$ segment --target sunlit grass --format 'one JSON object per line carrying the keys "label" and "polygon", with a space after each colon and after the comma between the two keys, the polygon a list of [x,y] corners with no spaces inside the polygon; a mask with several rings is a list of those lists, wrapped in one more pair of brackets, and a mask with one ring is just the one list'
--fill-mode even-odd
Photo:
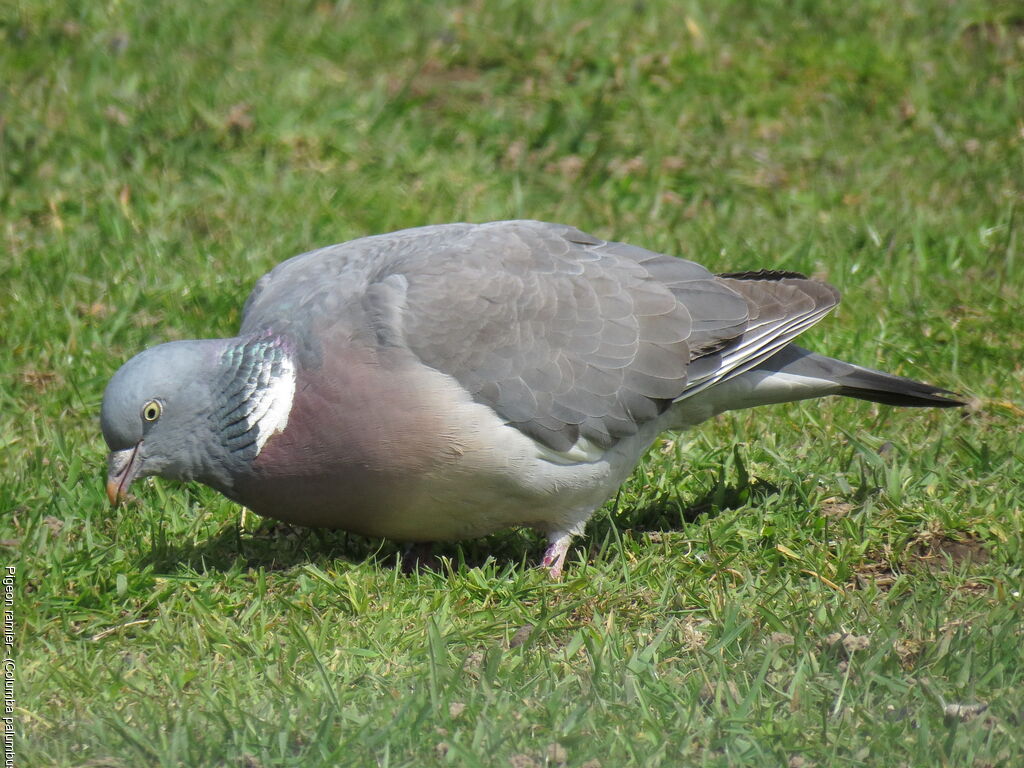
{"label": "sunlit grass", "polygon": [[[1012,765],[1022,753],[1024,563],[1022,265],[1024,17],[1012,2],[602,4],[233,2],[18,3],[0,12],[0,286],[0,490],[2,562],[16,564],[19,765],[165,766],[684,765]],[[517,217],[558,221],[730,270],[775,266],[815,274],[839,286],[846,302],[804,339],[815,350],[958,390],[972,399],[966,412],[897,410],[847,400],[743,411],[658,443],[571,551],[565,582],[555,585],[534,568],[544,544],[527,531],[439,547],[440,567],[403,576],[396,544],[260,522],[206,488],[142,483],[138,506],[112,513],[102,491],[105,450],[96,421],[104,382],[128,355],[160,340],[233,334],[251,284],[282,258],[331,242],[418,224]]]}

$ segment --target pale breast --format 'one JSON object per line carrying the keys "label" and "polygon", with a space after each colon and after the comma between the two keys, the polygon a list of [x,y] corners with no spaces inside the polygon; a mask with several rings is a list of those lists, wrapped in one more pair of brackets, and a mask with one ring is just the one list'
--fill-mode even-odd
{"label": "pale breast", "polygon": [[299,372],[286,429],[268,440],[253,465],[253,475],[235,489],[238,500],[260,514],[302,524],[346,529],[363,534],[405,540],[443,540],[475,537],[515,525],[529,525],[544,530],[561,528],[578,517],[585,519],[630,472],[638,449],[623,444],[605,452],[581,451],[557,456],[501,419],[489,406],[474,402],[453,378],[429,368],[398,349],[354,346],[327,357],[321,369]]}

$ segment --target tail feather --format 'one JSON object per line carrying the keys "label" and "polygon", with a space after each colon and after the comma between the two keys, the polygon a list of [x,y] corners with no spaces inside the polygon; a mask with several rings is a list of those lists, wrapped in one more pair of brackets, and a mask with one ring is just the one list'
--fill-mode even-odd
{"label": "tail feather", "polygon": [[957,407],[966,405],[956,394],[944,389],[910,379],[866,368],[819,355],[791,344],[758,366],[758,368],[833,382],[839,387],[836,394],[888,405],[910,407]]}

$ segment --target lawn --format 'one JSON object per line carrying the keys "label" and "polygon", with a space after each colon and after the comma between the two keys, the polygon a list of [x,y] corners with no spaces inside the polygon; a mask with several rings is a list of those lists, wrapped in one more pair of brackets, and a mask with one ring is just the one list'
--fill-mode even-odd
{"label": "lawn", "polygon": [[[15,602],[15,764],[25,766],[515,766],[977,766],[1024,765],[1024,319],[1024,12],[1017,2],[915,0],[531,3],[524,0],[422,3],[153,0],[82,3],[13,0],[0,11],[0,566],[16,567]],[[839,287],[845,303],[802,340],[814,350],[951,388],[970,401],[963,411],[896,409],[839,399],[735,412],[683,435],[664,435],[571,551],[561,584],[536,569],[544,543],[529,531],[440,546],[441,566],[408,574],[396,567],[401,545],[262,521],[204,487],[140,482],[138,504],[112,512],[104,496],[105,450],[97,418],[104,383],[129,355],[167,339],[234,335],[247,291],[264,271],[289,255],[358,236],[429,223],[518,217],[558,221],[731,271],[772,267],[814,274]]]}

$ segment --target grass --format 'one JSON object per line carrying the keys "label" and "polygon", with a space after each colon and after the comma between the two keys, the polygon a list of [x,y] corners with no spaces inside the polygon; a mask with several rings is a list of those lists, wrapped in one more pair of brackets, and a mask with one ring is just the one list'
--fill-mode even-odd
{"label": "grass", "polygon": [[[540,3],[166,2],[72,3],[15,1],[0,11],[0,286],[0,492],[2,564],[16,564],[17,764],[65,766],[665,766],[990,766],[1015,764],[1023,755],[1024,424],[1021,221],[1024,216],[1024,18],[1015,2],[596,2],[585,7]],[[965,413],[898,410],[839,400],[739,412],[657,444],[571,552],[566,581],[553,585],[535,568],[543,543],[523,531],[441,547],[442,567],[403,576],[395,544],[260,522],[208,489],[150,481],[135,508],[111,513],[102,490],[105,450],[96,421],[104,382],[129,355],[165,339],[232,335],[254,279],[284,257],[328,243],[417,224],[515,217],[551,219],[730,270],[775,266],[827,277],[847,301],[804,340],[819,351],[950,387],[973,398]]]}

